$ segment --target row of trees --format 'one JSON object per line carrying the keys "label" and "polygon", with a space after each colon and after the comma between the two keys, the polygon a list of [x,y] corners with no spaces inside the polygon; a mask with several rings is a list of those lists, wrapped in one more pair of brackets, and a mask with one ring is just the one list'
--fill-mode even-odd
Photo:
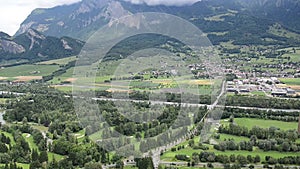
{"label": "row of trees", "polygon": [[300,106],[300,100],[296,99],[286,99],[274,98],[259,96],[247,96],[236,95],[232,96],[228,96],[226,99],[226,105],[234,106],[253,107],[267,108],[280,109],[298,109]]}
{"label": "row of trees", "polygon": [[219,133],[231,134],[232,135],[249,137],[249,138],[254,135],[255,136],[259,139],[278,139],[278,140],[282,139],[286,139],[290,141],[295,142],[298,138],[299,136],[296,130],[292,130],[284,131],[279,129],[275,127],[266,128],[262,128],[257,126],[251,127],[253,128],[249,130],[248,128],[244,126],[241,126],[231,123],[228,125],[221,125],[219,128]]}
{"label": "row of trees", "polygon": [[76,61],[72,61],[70,62],[65,65],[61,65],[60,68],[49,75],[43,76],[41,80],[38,80],[36,81],[42,83],[45,82],[52,80],[55,77],[57,77],[65,73],[66,73],[66,71],[72,67],[75,67]]}
{"label": "row of trees", "polygon": [[274,111],[268,110],[270,111],[264,110],[250,109],[246,109],[234,108],[226,107],[222,115],[222,119],[226,119],[232,117],[232,116],[236,118],[251,118],[266,119],[283,121],[287,122],[291,122],[298,121],[299,113],[300,112],[290,112]]}
{"label": "row of trees", "polygon": [[[258,155],[254,156],[248,155],[247,156],[231,154],[232,155],[217,155],[213,152],[206,152],[204,151],[200,153],[193,153],[191,158],[185,155],[179,154],[175,155],[175,157],[179,160],[186,161],[190,162],[187,164],[190,166],[194,166],[201,162],[204,162],[209,164],[217,162],[224,164],[224,168],[240,168],[247,165],[247,164],[253,164],[260,163],[262,160],[260,156]],[[281,158],[276,159],[276,158],[270,156],[266,156],[264,160],[266,164],[275,165],[281,164],[282,165],[299,165],[300,163],[300,156],[289,156]],[[227,164],[229,164],[234,164],[231,166]],[[250,165],[250,167],[252,166],[254,169],[254,167],[255,166]]]}
{"label": "row of trees", "polygon": [[229,151],[242,150],[253,151],[253,149],[254,143],[251,141],[242,141],[238,143],[237,143],[233,140],[227,140],[229,141],[224,141],[219,143],[219,144],[214,145],[214,149],[221,151],[222,151],[231,150]]}
{"label": "row of trees", "polygon": [[257,163],[261,162],[261,160],[260,156],[256,155],[256,156],[247,155],[249,156],[237,155],[235,155],[233,154],[229,156],[227,155],[217,155],[213,152],[206,152],[204,151],[200,153],[193,153],[191,160],[192,163],[197,164],[200,162],[208,162],[210,163],[217,162],[225,164],[232,163],[237,163],[242,165],[243,166],[247,164]]}

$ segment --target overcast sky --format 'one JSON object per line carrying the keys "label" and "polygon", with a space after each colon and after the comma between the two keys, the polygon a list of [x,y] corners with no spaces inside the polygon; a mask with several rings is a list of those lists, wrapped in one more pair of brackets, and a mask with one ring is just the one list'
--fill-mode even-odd
{"label": "overcast sky", "polygon": [[[0,0],[0,9],[1,13],[0,18],[0,31],[2,31],[11,35],[15,35],[14,34],[18,29],[20,25],[26,18],[31,12],[33,10],[36,8],[48,8],[53,7],[58,5],[69,4],[80,1],[82,0]],[[146,3],[149,5],[156,5],[160,4],[169,5],[179,5],[190,4],[195,2],[199,0],[125,0],[136,4],[141,3]]]}
{"label": "overcast sky", "polygon": [[48,8],[53,7],[58,5],[69,4],[80,1],[81,0],[0,0],[0,9],[1,13],[0,18],[0,31],[2,31],[11,35],[13,35],[18,29],[20,25],[26,18],[31,12],[33,10],[36,8]]}

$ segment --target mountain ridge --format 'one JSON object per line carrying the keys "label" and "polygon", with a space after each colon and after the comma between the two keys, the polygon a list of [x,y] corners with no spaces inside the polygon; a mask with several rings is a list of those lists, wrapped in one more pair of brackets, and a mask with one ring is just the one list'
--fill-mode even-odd
{"label": "mountain ridge", "polygon": [[[93,31],[100,28],[106,24],[112,19],[114,19],[124,15],[130,14],[129,12],[123,9],[121,4],[119,1],[109,0],[100,0],[104,3],[98,3],[97,4],[98,0],[84,0],[84,1],[69,5],[58,6],[53,8],[45,9],[37,9],[32,12],[25,21],[21,24],[20,28],[17,32],[16,35],[23,33],[29,28],[33,28],[39,31],[48,35],[57,37],[64,36],[68,36],[84,40],[88,38],[81,38],[83,37],[87,37],[91,35]],[[38,14],[42,11],[42,14]],[[60,12],[63,11],[63,13]]]}
{"label": "mountain ridge", "polygon": [[[287,43],[288,39],[284,37],[280,37],[269,32],[271,26],[278,23],[290,31],[300,33],[300,21],[294,18],[300,18],[300,6],[299,0],[217,0],[204,0],[197,2],[192,5],[179,6],[167,6],[163,5],[151,6],[144,4],[133,4],[129,2],[112,0],[85,0],[71,5],[60,6],[48,9],[35,9],[22,24],[16,35],[20,34],[30,28],[35,29],[47,35],[60,37],[65,36],[86,40],[95,32],[103,26],[113,20],[125,15],[141,12],[161,12],[176,15],[190,21],[204,32],[207,33],[213,44],[219,44],[220,42],[233,41],[237,44],[246,44],[246,42],[250,42],[254,44],[267,44],[263,39],[273,38],[281,44]],[[295,41],[291,44],[295,46]]]}
{"label": "mountain ridge", "polygon": [[0,32],[0,59],[3,60],[22,59],[26,59],[32,61],[36,61],[54,59],[70,56],[77,55],[80,51],[84,44],[84,42],[79,40],[74,39],[69,37],[64,37],[58,38],[50,36],[46,36],[37,31],[33,29],[28,29],[27,31],[15,37],[11,37],[7,34],[3,32]]}

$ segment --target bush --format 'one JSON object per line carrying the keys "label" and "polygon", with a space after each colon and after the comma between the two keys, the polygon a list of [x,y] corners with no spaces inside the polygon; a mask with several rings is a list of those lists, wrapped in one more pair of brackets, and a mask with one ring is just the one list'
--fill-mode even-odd
{"label": "bush", "polygon": [[187,155],[181,154],[177,154],[179,155],[175,155],[175,158],[178,160],[185,161],[189,161],[189,157]]}

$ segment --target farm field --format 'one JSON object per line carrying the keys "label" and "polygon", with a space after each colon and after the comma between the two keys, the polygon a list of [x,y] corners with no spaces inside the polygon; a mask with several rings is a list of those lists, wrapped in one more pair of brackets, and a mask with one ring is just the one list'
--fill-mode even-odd
{"label": "farm field", "polygon": [[300,87],[300,78],[280,78],[279,80],[287,85],[299,85]]}
{"label": "farm field", "polygon": [[4,68],[3,67],[0,71],[0,76],[2,80],[6,79],[7,80],[11,79],[23,81],[29,81],[35,79],[40,79],[43,77],[41,76],[49,75],[53,72],[59,68],[59,66],[57,65],[31,65],[25,64],[27,65],[22,65]]}
{"label": "farm field", "polygon": [[24,63],[24,64],[28,63],[28,60],[24,59],[16,59],[18,60],[13,59],[11,60],[4,60],[0,61],[0,67],[5,66],[13,65],[16,64],[20,64]]}
{"label": "farm field", "polygon": [[66,73],[63,74],[59,76],[54,77],[50,82],[49,80],[49,83],[54,84],[58,84],[62,82],[67,81],[71,79],[73,75],[74,68],[71,68],[67,70]]}
{"label": "farm field", "polygon": [[70,62],[73,61],[74,61],[78,58],[75,56],[71,56],[73,57],[70,57],[59,59],[46,61],[37,63],[39,65],[52,65],[56,64],[61,65],[65,65]]}
{"label": "farm field", "polygon": [[[248,118],[235,118],[234,121],[237,124],[241,126],[244,126],[250,129],[255,126],[258,126],[264,128],[268,128],[273,126],[274,127],[280,128],[282,130],[290,130],[297,129],[298,125],[298,123],[296,122],[285,122],[273,120],[256,119]],[[225,124],[230,122],[224,121],[221,122],[224,124]]]}
{"label": "farm field", "polygon": [[249,141],[250,139],[249,138],[240,136],[241,137],[227,134],[220,134],[220,138],[219,141],[222,141],[232,139],[238,142],[243,141]]}

